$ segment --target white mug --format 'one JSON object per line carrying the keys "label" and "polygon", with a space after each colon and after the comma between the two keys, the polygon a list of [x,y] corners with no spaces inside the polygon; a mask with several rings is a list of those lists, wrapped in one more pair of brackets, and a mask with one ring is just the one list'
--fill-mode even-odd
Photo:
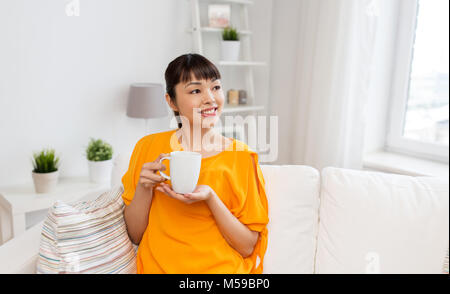
{"label": "white mug", "polygon": [[201,166],[201,154],[196,152],[182,151],[175,151],[170,153],[170,156],[161,158],[160,163],[166,159],[170,160],[170,176],[168,176],[161,171],[160,172],[161,176],[169,180],[171,180],[172,188],[175,192],[181,194],[185,194],[190,193],[194,191],[197,184],[200,172]]}

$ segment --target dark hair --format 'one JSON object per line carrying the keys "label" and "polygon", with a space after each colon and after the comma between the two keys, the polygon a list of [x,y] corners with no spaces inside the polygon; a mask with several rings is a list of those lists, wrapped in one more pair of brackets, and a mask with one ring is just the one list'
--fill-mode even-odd
{"label": "dark hair", "polygon": [[[213,63],[203,56],[198,54],[186,54],[178,57],[171,62],[169,64],[165,72],[166,87],[166,91],[173,103],[176,103],[176,95],[175,86],[181,82],[186,83],[191,81],[192,75],[199,80],[221,79],[220,73],[216,66]],[[179,118],[179,112],[173,111],[178,121],[178,127],[181,128],[182,124]]]}

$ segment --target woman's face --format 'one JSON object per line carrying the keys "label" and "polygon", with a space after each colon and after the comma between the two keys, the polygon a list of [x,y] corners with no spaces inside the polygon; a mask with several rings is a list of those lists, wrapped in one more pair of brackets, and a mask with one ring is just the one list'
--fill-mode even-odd
{"label": "woman's face", "polygon": [[220,80],[198,80],[193,77],[190,81],[185,83],[181,82],[177,84],[175,88],[176,98],[176,104],[173,104],[168,95],[166,93],[166,99],[172,109],[179,112],[181,117],[182,116],[189,120],[191,127],[197,127],[210,128],[214,126],[219,119],[220,115],[222,112],[224,104],[224,95]]}

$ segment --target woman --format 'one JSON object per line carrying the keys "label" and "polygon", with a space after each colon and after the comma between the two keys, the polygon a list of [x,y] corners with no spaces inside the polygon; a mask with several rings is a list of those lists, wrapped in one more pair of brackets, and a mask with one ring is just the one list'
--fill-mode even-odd
{"label": "woman", "polygon": [[[268,209],[263,176],[259,166],[257,154],[249,149],[247,145],[237,140],[224,137],[215,131],[213,127],[218,120],[224,106],[224,95],[221,85],[219,71],[210,61],[198,54],[186,54],[177,58],[170,63],[165,73],[166,85],[166,101],[178,118],[182,118],[177,130],[148,135],[138,141],[131,157],[128,170],[122,179],[124,187],[123,199],[126,205],[124,212],[124,216],[129,236],[133,243],[138,244],[137,263],[138,273],[186,273],[190,274],[203,273],[261,273],[267,242]],[[182,195],[174,192],[171,188],[170,181],[165,180],[158,172],[166,170],[166,166],[158,162],[161,158],[176,150],[194,151],[202,154],[201,170],[196,189],[191,193]],[[193,135],[197,129],[201,136]]]}

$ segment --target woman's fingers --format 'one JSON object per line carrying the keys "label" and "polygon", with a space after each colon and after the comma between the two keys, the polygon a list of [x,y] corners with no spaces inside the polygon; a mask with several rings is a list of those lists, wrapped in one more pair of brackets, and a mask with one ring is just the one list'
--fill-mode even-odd
{"label": "woman's fingers", "polygon": [[189,204],[199,201],[195,199],[190,199],[190,198],[185,196],[181,194],[179,194],[173,191],[170,186],[164,183],[161,183],[156,189],[161,192],[166,194],[168,196],[183,202],[187,204]]}
{"label": "woman's fingers", "polygon": [[155,171],[162,170],[162,171],[166,170],[166,166],[162,163],[156,162],[146,162],[148,163],[144,163],[142,169],[143,169],[155,172]]}
{"label": "woman's fingers", "polygon": [[185,195],[191,197],[195,198],[202,197],[205,193],[206,192],[203,186],[204,185],[200,185],[196,186],[196,187],[193,192],[192,192]]}
{"label": "woman's fingers", "polygon": [[167,180],[163,178],[150,179],[142,177],[141,179],[141,183],[145,184],[149,184],[155,186],[158,184],[162,183],[163,182]]}
{"label": "woman's fingers", "polygon": [[170,155],[166,153],[161,153],[155,161],[151,162],[144,163],[142,166],[139,180],[139,184],[148,189],[154,187],[155,185],[165,181],[167,180],[164,177],[159,174],[157,174],[158,171],[162,171],[166,170],[166,166],[158,161],[162,158]]}
{"label": "woman's fingers", "polygon": [[196,201],[204,200],[206,197],[204,193],[200,192],[196,193],[190,193],[185,195],[186,198],[191,200]]}
{"label": "woman's fingers", "polygon": [[167,157],[171,154],[167,153],[161,153],[155,161],[158,162],[162,159],[160,158]]}
{"label": "woman's fingers", "polygon": [[148,162],[143,164],[143,169],[146,169],[154,171],[159,170],[160,170],[164,171],[166,168],[167,167],[163,164],[159,162],[163,157],[166,157],[170,155],[166,153],[161,153],[157,158],[157,159],[152,162]]}
{"label": "woman's fingers", "polygon": [[160,164],[160,160],[164,157],[167,157],[171,154],[165,153],[161,153],[158,157],[154,162],[157,163],[160,168],[159,169],[160,171],[161,169],[161,165],[164,169],[161,170],[163,170],[167,169],[166,168],[164,164],[163,166],[162,161]]}
{"label": "woman's fingers", "polygon": [[141,173],[139,181],[139,183],[145,187],[145,188],[149,189],[157,185],[158,184],[163,182],[167,180],[161,176],[151,171],[147,170],[143,170]]}
{"label": "woman's fingers", "polygon": [[181,200],[185,200],[185,198],[184,196],[173,191],[169,186],[169,185],[163,183],[159,186],[161,186],[166,194],[174,198],[183,201]]}
{"label": "woman's fingers", "polygon": [[151,181],[160,182],[166,181],[166,179],[160,175],[152,171],[147,170],[143,170],[145,171],[142,171],[141,176],[142,177]]}
{"label": "woman's fingers", "polygon": [[149,171],[145,171],[145,170],[141,172],[139,181],[142,185],[143,183],[145,187],[149,188],[148,185],[153,186],[162,182],[166,181],[166,179],[159,175],[151,172]]}

